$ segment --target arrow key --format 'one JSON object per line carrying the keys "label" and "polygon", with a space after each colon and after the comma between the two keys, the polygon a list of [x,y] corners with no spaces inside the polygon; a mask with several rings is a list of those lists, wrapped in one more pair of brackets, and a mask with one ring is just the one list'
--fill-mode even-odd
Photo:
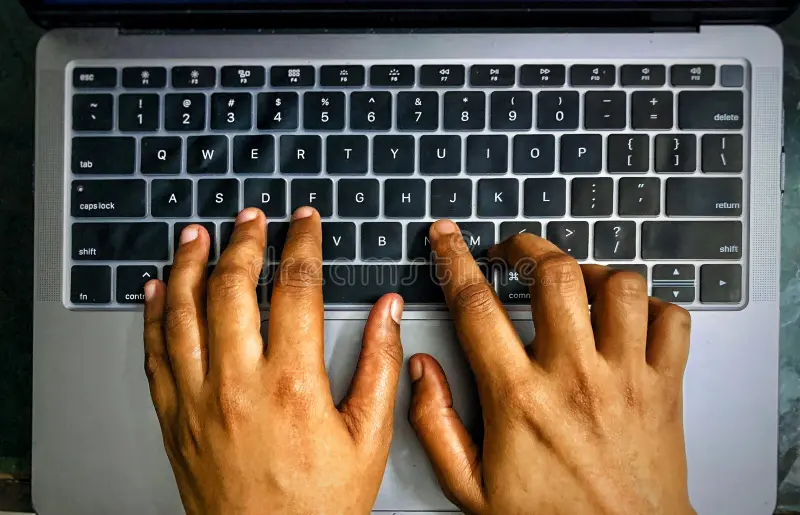
{"label": "arrow key", "polygon": [[669,302],[679,304],[690,304],[694,302],[695,298],[695,288],[691,287],[664,287],[654,286],[652,289],[652,296],[666,302]]}
{"label": "arrow key", "polygon": [[741,265],[705,265],[701,267],[701,302],[708,304],[737,304],[741,302],[742,298],[742,269]]}
{"label": "arrow key", "polygon": [[116,301],[121,304],[144,304],[144,285],[152,279],[158,278],[157,266],[118,266],[116,273]]}

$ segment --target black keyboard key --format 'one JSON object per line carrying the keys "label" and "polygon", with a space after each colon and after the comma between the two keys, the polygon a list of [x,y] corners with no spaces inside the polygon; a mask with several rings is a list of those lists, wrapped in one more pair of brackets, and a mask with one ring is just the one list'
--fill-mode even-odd
{"label": "black keyboard key", "polygon": [[672,86],[713,86],[716,82],[716,67],[713,65],[673,65],[670,71]]}
{"label": "black keyboard key", "polygon": [[429,237],[431,222],[412,222],[407,225],[407,258],[412,261],[430,261],[432,251]]}
{"label": "black keyboard key", "polygon": [[141,139],[141,161],[140,165],[141,173],[147,175],[177,174],[181,173],[183,157],[183,140],[179,137],[146,137]]}
{"label": "black keyboard key", "polygon": [[632,260],[636,258],[637,248],[636,241],[637,231],[635,222],[627,221],[607,221],[594,223],[594,258],[599,261]]}
{"label": "black keyboard key", "polygon": [[621,216],[658,216],[661,211],[660,207],[661,201],[661,181],[656,178],[620,178],[618,185],[618,214]]}
{"label": "black keyboard key", "polygon": [[255,207],[262,210],[268,218],[283,218],[287,216],[287,202],[286,191],[287,185],[285,179],[246,179],[244,182],[244,208]]}
{"label": "black keyboard key", "polygon": [[498,296],[501,302],[505,305],[530,305],[531,299],[530,288],[535,281],[530,277],[530,270],[526,269],[521,273],[517,270],[503,266],[499,271],[498,280],[496,281]]}
{"label": "black keyboard key", "polygon": [[588,222],[550,222],[547,226],[547,239],[569,255],[578,260],[583,260],[588,259],[589,251],[589,226]]}
{"label": "black keyboard key", "polygon": [[164,180],[151,180],[150,187],[150,196],[151,216],[159,218],[187,218],[192,216],[193,204],[193,184],[191,180],[184,179]]}
{"label": "black keyboard key", "polygon": [[267,226],[266,257],[266,263],[275,263],[281,260],[282,255],[288,235],[290,224],[289,222],[268,222]]}
{"label": "black keyboard key", "polygon": [[397,96],[397,129],[403,131],[434,131],[438,129],[439,125],[439,95],[435,92],[400,92]]}
{"label": "black keyboard key", "polygon": [[513,174],[552,174],[555,170],[555,136],[544,134],[538,135],[520,135],[514,136],[513,145]]}
{"label": "black keyboard key", "polygon": [[338,216],[346,218],[377,218],[380,213],[380,185],[378,179],[342,179],[337,182],[338,208]]}
{"label": "black keyboard key", "polygon": [[472,212],[472,181],[468,179],[436,179],[431,181],[431,191],[430,196],[431,216],[434,218],[466,218],[471,216]]}
{"label": "black keyboard key", "polygon": [[519,181],[516,179],[479,179],[477,187],[477,215],[482,218],[502,218],[517,217],[519,213]]}
{"label": "black keyboard key", "polygon": [[436,268],[431,266],[417,264],[413,265],[398,266],[399,287],[397,293],[401,295],[407,304],[423,303],[428,305],[433,304],[445,305],[445,301],[442,286],[442,280],[436,277]]}
{"label": "black keyboard key", "polygon": [[642,134],[625,134],[623,135],[609,135],[607,142],[607,168],[609,173],[616,174],[637,174],[646,173],[650,168],[650,136]]}
{"label": "black keyboard key", "polygon": [[444,129],[447,131],[454,131],[469,130],[474,131],[484,129],[486,124],[486,96],[484,92],[476,91],[466,91],[464,92],[446,92],[444,95]]}
{"label": "black keyboard key", "polygon": [[742,215],[743,189],[742,179],[736,178],[669,178],[666,182],[666,216],[691,216],[702,217],[706,216],[723,217],[737,217]]}
{"label": "black keyboard key", "polygon": [[562,178],[548,178],[546,179],[528,179],[524,181],[523,213],[525,217],[563,217],[566,213],[566,180]]}
{"label": "black keyboard key", "polygon": [[167,70],[163,67],[130,67],[122,69],[122,84],[124,88],[133,89],[158,89],[166,87],[167,83]]}
{"label": "black keyboard key", "polygon": [[198,225],[204,227],[208,233],[210,238],[209,257],[209,261],[213,261],[217,259],[216,244],[216,228],[214,223],[208,222],[182,222],[178,223],[175,223],[173,227],[173,257],[180,245],[180,237],[184,229],[190,225]]}
{"label": "black keyboard key", "polygon": [[695,269],[694,265],[657,265],[653,267],[653,281],[652,296],[668,302],[681,303],[692,303],[695,299]]}
{"label": "black keyboard key", "polygon": [[370,84],[374,87],[404,87],[413,86],[415,82],[415,67],[411,65],[373,65],[370,69]]}
{"label": "black keyboard key", "polygon": [[705,173],[741,173],[743,170],[743,137],[740,135],[733,135],[707,134],[702,137],[702,171]]}
{"label": "black keyboard key", "polygon": [[315,70],[313,66],[273,66],[270,70],[270,83],[272,87],[309,87],[315,85]]}
{"label": "black keyboard key", "polygon": [[689,134],[683,134],[679,135],[658,135],[655,139],[655,171],[658,173],[691,173],[696,171],[697,165],[696,147],[697,143],[696,136]]}
{"label": "black keyboard key", "polygon": [[541,92],[537,95],[537,126],[539,130],[558,131],[574,130],[578,128],[579,124],[579,93],[575,91],[547,91]]}
{"label": "black keyboard key", "polygon": [[725,221],[721,222],[713,221],[704,222],[692,221],[655,221],[642,223],[642,258],[646,260],[700,259],[705,260],[737,260],[742,258],[742,223],[738,221]]}
{"label": "black keyboard key", "polygon": [[303,125],[306,130],[321,131],[342,130],[345,126],[345,95],[341,92],[309,92],[304,94],[303,98],[304,106]]}
{"label": "black keyboard key", "polygon": [[365,260],[373,259],[380,260],[393,260],[398,261],[402,259],[402,224],[398,222],[368,222],[361,225],[361,257]]}
{"label": "black keyboard key", "polygon": [[139,179],[129,180],[77,180],[72,182],[71,189],[71,213],[73,217],[84,218],[93,217],[116,218],[123,218],[144,217],[146,213],[146,181]]}
{"label": "black keyboard key", "polygon": [[282,92],[280,93],[260,93],[257,98],[257,126],[259,130],[268,131],[292,131],[298,129],[299,119],[299,97],[297,92]]}
{"label": "black keyboard key", "polygon": [[74,266],[71,268],[70,291],[70,301],[74,304],[106,304],[111,302],[111,266]]}
{"label": "black keyboard key", "polygon": [[75,223],[71,225],[72,235],[72,258],[77,261],[164,261],[168,260],[169,242],[169,225],[165,222],[144,222],[142,223]]}
{"label": "black keyboard key", "polygon": [[505,131],[518,131],[529,130],[532,128],[533,108],[533,97],[531,92],[527,91],[498,91],[492,93],[490,99],[490,126],[492,130]]}
{"label": "black keyboard key", "polygon": [[742,300],[742,269],[741,265],[702,265],[700,274],[701,278],[700,287],[700,302],[705,303],[728,304],[739,304]]}
{"label": "black keyboard key", "polygon": [[588,91],[584,97],[584,127],[589,130],[608,130],[625,129],[627,122],[627,97],[625,92],[621,91]]}
{"label": "black keyboard key", "polygon": [[216,84],[216,68],[209,66],[197,66],[193,67],[184,66],[172,68],[171,79],[173,88],[179,89],[196,88],[213,88]]}
{"label": "black keyboard key", "polygon": [[696,292],[694,287],[678,286],[671,286],[663,287],[654,285],[651,293],[652,297],[656,298],[665,302],[669,302],[677,304],[689,304],[693,303],[696,297]]}
{"label": "black keyboard key", "polygon": [[420,137],[419,142],[420,148],[419,153],[420,173],[424,175],[458,175],[461,171],[461,137],[454,135],[425,135]]}
{"label": "black keyboard key", "polygon": [[522,65],[520,72],[520,81],[522,86],[541,87],[559,87],[564,85],[566,81],[566,67],[563,65],[544,64],[542,65]]}
{"label": "black keyboard key", "polygon": [[205,218],[235,218],[239,212],[239,181],[235,179],[208,179],[198,181],[197,211],[199,216]]}
{"label": "black keyboard key", "polygon": [[624,65],[621,69],[621,85],[628,87],[634,86],[641,87],[658,87],[666,85],[666,67],[663,65]]}
{"label": "black keyboard key", "polygon": [[392,125],[392,95],[388,92],[355,92],[350,95],[350,129],[357,131],[386,131],[391,129]]}
{"label": "black keyboard key", "polygon": [[631,93],[631,125],[634,130],[661,130],[672,129],[674,125],[673,93],[669,91],[660,91],[644,92],[639,91]]}
{"label": "black keyboard key", "polygon": [[414,136],[409,135],[405,136],[375,136],[373,139],[373,172],[377,175],[410,175],[414,173],[415,161],[415,140]]}
{"label": "black keyboard key", "polygon": [[229,246],[235,229],[235,222],[225,222],[220,225],[220,255],[222,255],[227,247]]}
{"label": "black keyboard key", "polygon": [[[173,265],[166,265],[162,267],[162,282],[168,283],[170,278]],[[215,268],[215,265],[210,265],[206,267],[206,280],[211,276]]]}
{"label": "black keyboard key", "polygon": [[227,136],[194,136],[187,139],[187,173],[192,174],[225,174],[228,170],[228,140]]}
{"label": "black keyboard key", "polygon": [[236,173],[247,174],[273,174],[275,166],[275,141],[272,135],[250,135],[246,136],[237,136],[233,138],[233,171]]}
{"label": "black keyboard key", "polygon": [[365,175],[368,171],[368,158],[369,138],[364,135],[347,135],[343,136],[328,136],[326,139],[326,172],[330,175]]}
{"label": "black keyboard key", "polygon": [[508,138],[504,135],[471,135],[466,138],[467,143],[466,170],[468,174],[482,175],[491,174],[505,174],[508,170]]}
{"label": "black keyboard key", "polygon": [[333,215],[333,182],[329,179],[295,179],[290,182],[291,192],[291,211],[293,212],[300,207],[307,206],[313,207],[319,212],[321,217],[329,217]]}
{"label": "black keyboard key", "polygon": [[320,136],[312,135],[302,135],[294,136],[284,135],[280,137],[280,172],[284,174],[317,174],[321,173],[322,167],[322,140]]}
{"label": "black keyboard key", "polygon": [[113,121],[114,99],[112,95],[108,94],[80,94],[73,96],[72,105],[72,126],[74,131],[92,131],[96,132],[113,130]]}
{"label": "black keyboard key", "polygon": [[496,242],[495,233],[495,225],[490,222],[464,222],[459,224],[459,228],[463,238],[472,255],[476,259],[487,259],[488,251]]}
{"label": "black keyboard key", "polygon": [[338,260],[356,260],[356,227],[355,223],[349,222],[324,222],[322,225],[322,252],[323,260],[329,261]]}
{"label": "black keyboard key", "polygon": [[320,68],[320,85],[324,87],[360,87],[365,85],[365,70],[364,66],[358,65],[327,65]]}
{"label": "black keyboard key", "polygon": [[686,283],[693,286],[695,281],[695,265],[675,265],[655,265],[653,268],[653,279],[654,283]]}
{"label": "black keyboard key", "polygon": [[167,131],[203,131],[206,127],[206,95],[199,94],[167,94],[165,97],[165,115],[164,126]]}
{"label": "black keyboard key", "polygon": [[134,172],[136,157],[136,140],[131,137],[74,137],[72,141],[71,169],[73,174],[112,175],[128,175]]}
{"label": "black keyboard key", "polygon": [[679,127],[683,130],[739,130],[743,128],[744,113],[743,109],[743,93],[739,91],[681,91],[678,96],[679,116]]}
{"label": "black keyboard key", "polygon": [[211,130],[239,131],[249,131],[252,127],[252,95],[248,93],[214,93],[211,99]]}
{"label": "black keyboard key", "polygon": [[613,179],[609,178],[575,178],[571,184],[571,212],[573,216],[580,217],[601,217],[610,216],[613,211],[613,192],[614,186]]}
{"label": "black keyboard key", "polygon": [[597,86],[601,87],[612,86],[616,84],[616,67],[612,65],[573,65],[570,69],[570,84],[573,86],[587,86],[585,87]]}
{"label": "black keyboard key", "polygon": [[474,65],[470,67],[470,85],[477,87],[502,87],[513,86],[516,81],[516,70],[514,65]]}
{"label": "black keyboard key", "polygon": [[464,86],[466,73],[464,65],[423,65],[420,69],[420,85],[423,87],[440,87],[442,88]]}
{"label": "black keyboard key", "polygon": [[561,172],[565,174],[596,174],[600,173],[602,168],[603,144],[603,139],[601,135],[593,134],[573,134],[561,136]]}
{"label": "black keyboard key", "polygon": [[156,266],[118,266],[116,272],[116,289],[115,296],[117,303],[124,304],[144,304],[144,287],[147,282],[158,277],[158,271]]}
{"label": "black keyboard key", "polygon": [[500,243],[510,238],[519,234],[532,234],[536,236],[541,236],[542,232],[542,224],[539,222],[504,222],[500,224]]}
{"label": "black keyboard key", "polygon": [[266,83],[266,71],[264,67],[260,66],[224,66],[221,70],[221,85],[225,88],[262,88]]}
{"label": "black keyboard key", "polygon": [[400,218],[404,219],[424,217],[426,212],[426,182],[422,179],[387,179],[384,184],[384,215],[389,218]]}
{"label": "black keyboard key", "polygon": [[738,88],[744,86],[746,73],[743,65],[722,65],[720,68],[720,83],[722,87]]}
{"label": "black keyboard key", "polygon": [[158,130],[160,123],[160,97],[156,94],[121,94],[118,100],[118,127],[121,132],[148,132]]}
{"label": "black keyboard key", "polygon": [[77,89],[90,89],[113,88],[117,86],[117,70],[114,68],[86,68],[82,67],[73,69],[73,87]]}

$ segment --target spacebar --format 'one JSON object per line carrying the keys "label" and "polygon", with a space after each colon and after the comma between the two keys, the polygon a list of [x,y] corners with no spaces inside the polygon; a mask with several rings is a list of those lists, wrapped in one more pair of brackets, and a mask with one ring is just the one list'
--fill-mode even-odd
{"label": "spacebar", "polygon": [[346,304],[373,304],[382,296],[388,293],[399,293],[404,299],[405,303],[434,304],[444,304],[444,299],[442,291],[433,276],[433,269],[430,264],[415,265],[375,264],[356,265],[350,264],[323,265],[323,294],[324,302],[329,305]]}

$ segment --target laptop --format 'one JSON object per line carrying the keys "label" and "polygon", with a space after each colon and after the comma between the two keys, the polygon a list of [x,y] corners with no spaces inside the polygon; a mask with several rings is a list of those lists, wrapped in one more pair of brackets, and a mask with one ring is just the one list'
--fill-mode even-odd
{"label": "laptop", "polygon": [[[235,213],[247,206],[260,207],[268,216],[268,269],[278,261],[291,210],[309,203],[323,214],[327,362],[333,396],[341,400],[351,379],[369,306],[384,292],[399,291],[408,303],[401,331],[406,357],[421,351],[436,355],[448,373],[459,413],[473,430],[480,423],[473,383],[438,289],[431,279],[426,231],[432,220],[446,216],[458,221],[476,258],[492,244],[520,231],[545,236],[578,260],[635,270],[647,278],[653,296],[685,306],[693,313],[692,346],[685,383],[685,419],[691,500],[701,514],[753,515],[773,513],[777,492],[779,255],[782,178],[782,44],[768,25],[787,16],[795,2],[779,0],[539,1],[344,1],[24,0],[33,19],[51,29],[38,45],[35,186],[36,196],[33,423],[33,501],[38,514],[176,514],[182,510],[143,373],[142,285],[151,278],[167,279],[178,233],[189,223],[203,223],[212,236],[212,265],[227,245]],[[397,405],[394,443],[374,510],[378,513],[429,515],[457,510],[444,496],[406,418],[410,384],[404,374]],[[489,276],[524,339],[533,337],[526,289],[515,274],[494,271]],[[269,318],[270,273],[265,273],[258,289],[265,325]],[[344,267],[346,282],[331,277]]]}

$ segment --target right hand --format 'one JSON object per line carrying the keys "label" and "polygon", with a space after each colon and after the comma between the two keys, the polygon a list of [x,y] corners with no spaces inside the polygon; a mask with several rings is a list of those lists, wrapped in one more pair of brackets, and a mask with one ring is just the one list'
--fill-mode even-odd
{"label": "right hand", "polygon": [[439,276],[448,278],[443,287],[463,349],[475,375],[483,414],[484,440],[476,445],[457,415],[442,367],[429,355],[415,355],[410,361],[413,395],[409,416],[446,496],[469,515],[580,514],[682,515],[694,513],[689,501],[682,410],[682,382],[689,351],[690,319],[687,310],[648,297],[646,281],[638,274],[578,263],[546,240],[530,235],[519,235],[492,249],[490,256],[504,260],[531,281],[531,308],[536,337],[527,349],[520,340],[505,310],[472,258],[455,224],[447,220],[434,223],[430,234]]}

